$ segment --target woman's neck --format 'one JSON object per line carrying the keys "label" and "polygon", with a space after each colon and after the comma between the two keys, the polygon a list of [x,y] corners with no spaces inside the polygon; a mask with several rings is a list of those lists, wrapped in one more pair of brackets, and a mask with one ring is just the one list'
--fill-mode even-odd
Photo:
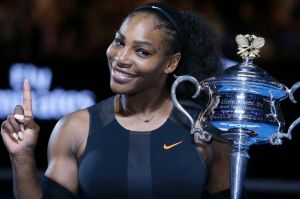
{"label": "woman's neck", "polygon": [[133,131],[151,131],[158,128],[166,122],[171,112],[173,105],[170,97],[170,93],[166,90],[163,92],[157,92],[154,96],[154,94],[150,95],[146,94],[133,95],[127,96],[129,95],[117,95],[115,99],[115,115],[117,120],[120,124],[122,126],[126,129]]}
{"label": "woman's neck", "polygon": [[164,92],[156,92],[155,94],[151,93],[142,93],[134,95],[121,95],[119,96],[121,105],[123,109],[124,110],[128,110],[136,114],[144,115],[148,115],[167,105],[171,101],[170,97],[170,93],[166,90],[162,91]]}

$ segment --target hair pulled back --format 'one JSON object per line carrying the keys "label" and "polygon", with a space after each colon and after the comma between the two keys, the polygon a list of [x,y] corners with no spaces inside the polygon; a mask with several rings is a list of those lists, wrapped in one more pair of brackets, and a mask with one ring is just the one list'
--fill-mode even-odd
{"label": "hair pulled back", "polygon": [[[161,3],[149,3],[141,6],[133,10],[128,17],[130,17],[140,12],[147,12],[153,14],[158,20],[158,26],[163,28],[163,31],[166,31],[166,36],[167,52],[173,54],[179,52],[181,53],[181,59],[177,68],[174,72],[175,76],[186,75],[190,75],[194,77],[199,81],[218,74],[222,69],[219,51],[218,40],[219,40],[216,33],[200,14],[192,11],[177,11],[174,7]],[[195,91],[193,86],[183,84],[183,86],[178,87],[177,94],[183,97],[190,98]],[[168,85],[171,86],[174,80],[174,75],[170,74],[168,78]]]}

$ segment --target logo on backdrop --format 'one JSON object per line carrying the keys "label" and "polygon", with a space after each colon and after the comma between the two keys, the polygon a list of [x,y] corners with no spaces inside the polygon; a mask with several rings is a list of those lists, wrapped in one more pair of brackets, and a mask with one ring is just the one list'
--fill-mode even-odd
{"label": "logo on backdrop", "polygon": [[75,90],[66,90],[62,88],[55,88],[50,91],[50,88],[52,80],[52,72],[49,68],[45,67],[41,68],[36,66],[32,64],[16,63],[11,66],[9,73],[9,82],[11,89],[0,89],[0,118],[5,118],[13,112],[14,107],[18,104],[22,104],[23,90],[23,83],[26,78],[30,81],[32,98],[33,102],[33,113],[35,118],[40,119],[47,120],[54,119],[58,119],[65,115],[69,113],[89,106],[95,104],[95,95],[92,91],[88,90],[83,90],[79,91]]}

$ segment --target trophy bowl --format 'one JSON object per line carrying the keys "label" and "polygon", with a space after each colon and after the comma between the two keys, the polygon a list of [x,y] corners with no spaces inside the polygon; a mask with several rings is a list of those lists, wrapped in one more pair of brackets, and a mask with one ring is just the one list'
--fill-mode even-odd
{"label": "trophy bowl", "polygon": [[[226,139],[232,144],[231,163],[231,199],[240,199],[249,157],[248,152],[249,146],[253,144],[265,144],[278,145],[282,144],[282,138],[292,139],[291,132],[296,125],[300,123],[300,117],[293,122],[288,129],[287,133],[284,133],[285,123],[280,107],[280,101],[288,98],[294,103],[298,102],[294,99],[294,93],[300,86],[300,82],[295,83],[290,89],[272,77],[263,69],[253,64],[253,59],[259,56],[259,49],[263,46],[265,42],[264,38],[249,34],[245,35],[237,35],[236,40],[238,47],[238,55],[242,57],[242,62],[226,69],[221,75],[209,78],[204,80],[199,83],[194,77],[186,75],[177,77],[172,86],[171,95],[174,104],[189,120],[191,124],[191,133],[199,132],[199,140],[209,142],[214,136],[218,136]],[[205,109],[199,115],[200,126],[196,128],[193,120],[186,110],[181,106],[176,97],[176,89],[178,85],[185,81],[189,81],[195,84],[197,90],[193,97],[197,97],[202,90],[209,95],[209,101]],[[208,123],[220,130],[217,135],[213,134],[215,132],[208,132],[204,129]]]}

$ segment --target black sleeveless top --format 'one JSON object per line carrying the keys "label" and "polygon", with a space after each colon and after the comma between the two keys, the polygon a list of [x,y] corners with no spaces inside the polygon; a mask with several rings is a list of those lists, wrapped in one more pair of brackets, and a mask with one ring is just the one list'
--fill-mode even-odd
{"label": "black sleeveless top", "polygon": [[207,176],[207,171],[201,156],[197,151],[193,142],[193,138],[189,131],[188,125],[185,127],[186,122],[183,115],[175,108],[165,123],[157,129],[150,132],[136,132],[128,130],[121,126],[115,118],[114,111],[114,97],[112,97],[88,108],[90,116],[90,121],[89,134],[85,151],[80,160],[79,165],[79,177],[80,193],[84,198],[93,199],[171,199],[202,199],[204,189],[206,184]]}

